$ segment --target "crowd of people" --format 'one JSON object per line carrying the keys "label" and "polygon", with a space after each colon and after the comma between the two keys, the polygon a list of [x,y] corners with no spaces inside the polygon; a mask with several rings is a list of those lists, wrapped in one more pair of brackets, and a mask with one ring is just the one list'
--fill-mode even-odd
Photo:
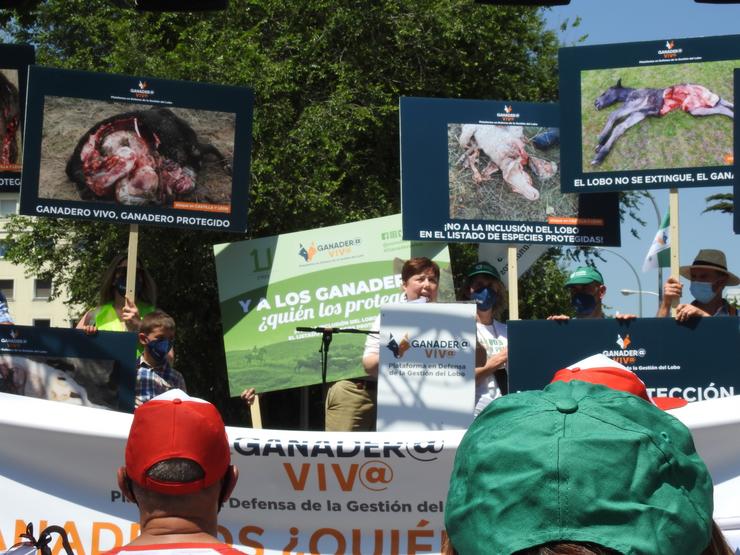
{"label": "crowd of people", "polygon": [[[445,507],[446,555],[492,553],[523,555],[675,554],[677,545],[687,555],[733,555],[713,519],[713,486],[707,468],[695,449],[689,429],[663,409],[673,407],[649,396],[643,382],[627,369],[600,355],[558,372],[546,388],[507,396],[508,330],[503,320],[508,295],[497,269],[482,260],[468,269],[461,297],[476,304],[475,416],[457,451]],[[112,550],[109,555],[149,551],[178,555],[194,552],[234,555],[240,552],[217,539],[217,513],[235,486],[239,474],[230,461],[230,448],[221,417],[214,405],[187,395],[184,377],[173,368],[175,325],[173,318],[156,308],[155,285],[141,263],[137,267],[137,301],[127,299],[125,257],[116,257],[104,277],[99,306],[84,313],[78,327],[91,334],[99,330],[137,332],[139,343],[135,410],[125,452],[125,465],[118,470],[118,484],[125,497],[139,506],[141,534],[128,545]],[[704,248],[690,265],[681,268],[681,276],[690,280],[691,303],[678,303],[684,291],[679,281],[668,278],[658,316],[668,317],[674,304],[676,321],[715,316],[737,317],[737,311],[722,298],[723,287],[740,284],[740,278],[728,270],[723,252]],[[377,334],[367,338],[361,362],[366,377],[334,383],[326,399],[326,429],[335,431],[372,430],[375,422],[380,345]],[[573,271],[565,282],[576,318],[607,318],[602,303],[607,289],[597,268],[585,265]],[[400,272],[404,302],[437,302],[440,267],[428,258],[411,258]],[[247,403],[254,401],[254,389],[240,394]],[[570,316],[559,314],[548,319],[565,320]],[[378,315],[371,329],[381,329]]]}

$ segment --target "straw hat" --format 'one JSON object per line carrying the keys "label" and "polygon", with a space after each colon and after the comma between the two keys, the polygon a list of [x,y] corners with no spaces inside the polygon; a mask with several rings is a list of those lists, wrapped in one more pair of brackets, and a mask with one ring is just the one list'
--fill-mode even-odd
{"label": "straw hat", "polygon": [[740,285],[740,278],[727,270],[727,266],[726,257],[723,251],[712,249],[701,249],[690,266],[681,266],[679,272],[681,276],[687,279],[691,279],[691,268],[701,268],[715,270],[726,274],[728,277],[727,285]]}

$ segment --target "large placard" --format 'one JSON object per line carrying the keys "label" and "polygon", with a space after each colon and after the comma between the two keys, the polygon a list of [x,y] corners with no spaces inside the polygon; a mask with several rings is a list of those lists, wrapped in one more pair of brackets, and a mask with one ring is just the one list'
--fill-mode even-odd
{"label": "large placard", "polygon": [[683,397],[690,402],[740,394],[740,375],[736,364],[740,357],[740,337],[737,318],[728,317],[695,318],[684,325],[671,318],[645,318],[626,321],[616,319],[553,321],[510,321],[508,325],[510,390],[515,391],[541,388],[550,382],[556,371],[600,352],[635,372],[645,383],[650,394],[657,396]]}
{"label": "large placard", "polygon": [[[318,349],[321,342],[321,334],[296,331],[296,327],[331,327],[369,330],[383,305],[399,301],[402,297],[400,273],[404,261],[415,256],[426,256],[435,260],[441,267],[440,300],[454,301],[454,288],[446,245],[437,243],[413,243],[401,240],[400,215],[386,217],[294,233],[214,246],[229,384],[233,394],[249,386],[265,392],[321,383],[321,367]],[[334,335],[328,359],[328,377],[330,381],[364,375],[361,363],[365,335],[348,333]]]}
{"label": "large placard", "polygon": [[740,36],[677,39],[669,37],[654,41],[562,48],[559,54],[560,82],[560,102],[562,117],[562,191],[584,193],[609,191],[730,185],[733,180],[733,69],[740,64]]}
{"label": "large placard", "polygon": [[247,220],[253,93],[248,88],[148,78],[32,67],[29,74],[26,135],[21,197],[21,214],[212,230],[245,231]]}
{"label": "large placard", "polygon": [[[740,234],[740,185],[736,179],[733,183],[734,194],[733,197],[733,204],[734,208],[733,213],[733,225],[735,234]],[[740,150],[740,146],[734,141],[734,170],[736,176],[738,173],[738,151]],[[738,85],[740,82],[740,70],[736,69],[734,73],[735,92],[738,91]],[[735,119],[735,126],[734,128],[735,136],[738,136],[738,123]],[[735,94],[735,102],[737,105],[738,96],[737,92]]]}
{"label": "large placard", "polygon": [[557,105],[504,101],[415,98],[400,98],[402,207],[404,239],[415,240],[485,243],[620,246],[618,200],[615,195],[584,196],[564,194],[560,191],[559,111]]}
{"label": "large placard", "polygon": [[23,45],[2,44],[0,48],[0,192],[18,192],[20,188],[20,182],[23,153],[23,132],[28,66],[34,63],[35,55],[33,46]]}
{"label": "large placard", "polygon": [[472,423],[475,403],[475,357],[476,341],[475,304],[428,303],[410,302],[399,304],[387,305],[381,309],[379,344],[380,349],[377,420],[377,431],[391,431],[465,429]]}
{"label": "large placard", "polygon": [[61,402],[73,405],[132,411],[134,407],[134,394],[136,374],[136,334],[100,331],[93,335],[87,335],[82,330],[9,325],[0,327],[0,392]]}

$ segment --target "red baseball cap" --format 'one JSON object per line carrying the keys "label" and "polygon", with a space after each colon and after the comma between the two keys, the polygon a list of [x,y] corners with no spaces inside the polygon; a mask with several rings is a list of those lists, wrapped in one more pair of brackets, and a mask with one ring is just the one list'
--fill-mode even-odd
{"label": "red baseball cap", "polygon": [[[148,401],[135,410],[125,452],[126,474],[141,487],[164,494],[179,495],[193,493],[210,486],[223,478],[230,464],[230,449],[223,421],[215,406],[203,400],[190,397],[180,389],[173,389]],[[154,479],[145,474],[153,465],[171,459],[189,459],[200,465],[204,472],[203,478],[192,482],[166,482]]]}
{"label": "red baseball cap", "polygon": [[567,382],[575,380],[597,384],[633,394],[647,401],[664,410],[679,408],[687,405],[689,401],[678,397],[649,397],[645,383],[633,372],[604,355],[594,355],[571,366],[557,371],[550,382],[562,381]]}

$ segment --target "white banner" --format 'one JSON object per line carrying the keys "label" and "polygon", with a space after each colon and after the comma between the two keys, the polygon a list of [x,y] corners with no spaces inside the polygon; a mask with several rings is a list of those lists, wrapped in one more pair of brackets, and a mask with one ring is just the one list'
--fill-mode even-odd
{"label": "white banner", "polygon": [[475,356],[476,338],[475,305],[458,303],[408,303],[384,305],[381,309],[379,345],[380,353],[377,422],[377,431],[393,431],[466,429],[472,423],[475,400]]}
{"label": "white banner", "polygon": [[[219,516],[219,537],[252,555],[341,554],[394,554],[439,553],[443,526],[443,513],[451,467],[463,431],[392,433],[324,433],[228,428],[234,464],[239,465],[240,481]],[[136,505],[124,501],[115,479],[116,469],[123,464],[125,441],[131,421],[131,415],[5,394],[0,394],[0,552],[14,543],[29,521],[36,532],[51,524],[64,525],[76,555],[95,555],[128,542],[138,534]],[[740,543],[740,396],[696,403],[672,412],[692,429],[698,449],[710,468],[715,481],[715,518],[737,549]],[[59,555],[62,546],[55,538],[52,555]]]}

